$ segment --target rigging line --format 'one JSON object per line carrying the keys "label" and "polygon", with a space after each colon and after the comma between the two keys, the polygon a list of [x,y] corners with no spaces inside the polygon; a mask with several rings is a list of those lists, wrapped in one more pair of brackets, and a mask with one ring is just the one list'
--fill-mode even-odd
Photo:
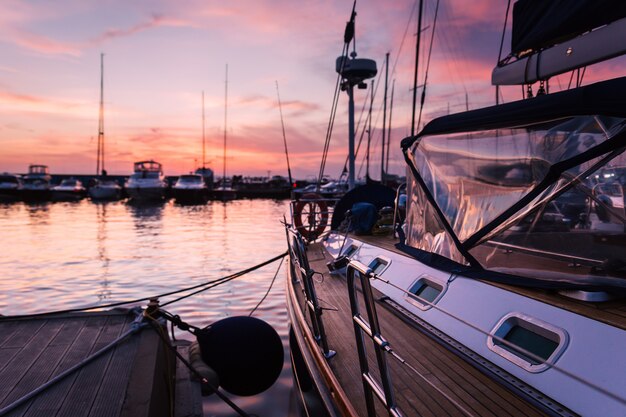
{"label": "rigging line", "polygon": [[[525,355],[534,360],[547,365],[551,368],[601,393],[626,406],[626,399],[590,381],[556,365],[554,362],[546,360],[531,352],[513,343],[487,331],[462,318],[457,316],[450,312],[420,297],[420,302],[467,326],[476,331],[488,337],[492,338],[496,341]],[[399,286],[372,273],[370,277],[387,284],[412,298],[416,295]]]}
{"label": "rigging line", "polygon": [[284,143],[287,165],[289,181],[292,188],[293,186],[293,181],[290,166],[289,156],[288,151],[284,123],[282,110],[282,106],[279,93],[278,81],[276,79],[276,86],[277,96],[281,121],[282,131]]}
{"label": "rigging line", "polygon": [[287,250],[285,252],[268,260],[256,265],[232,274],[213,280],[204,282],[193,286],[164,293],[136,299],[102,305],[97,305],[70,309],[47,312],[37,313],[22,315],[0,316],[0,321],[14,319],[32,318],[69,313],[87,311],[91,310],[116,307],[128,304],[133,304],[149,300],[153,298],[160,298],[169,296],[196,289],[202,287],[214,284],[219,284],[223,281],[226,281],[240,277],[246,274],[276,261],[283,258],[287,255]]}
{"label": "rigging line", "polygon": [[508,21],[509,12],[510,10],[511,0],[508,0],[507,5],[504,22],[502,33],[502,35],[499,49],[498,60],[497,64],[500,64],[504,40],[506,32],[506,29]]}
{"label": "rigging line", "polygon": [[432,54],[432,50],[436,31],[436,27],[439,7],[440,2],[437,0],[434,16],[432,33],[430,41],[429,49],[426,66],[423,85],[421,97],[419,115],[417,124],[418,130],[421,122],[423,108],[425,103],[426,92],[427,82],[429,70]]}
{"label": "rigging line", "polygon": [[349,45],[354,35],[354,20],[356,16],[355,7],[356,9],[356,0],[354,0],[350,20],[347,24],[344,33],[344,44],[342,50],[341,57],[346,57],[346,59],[342,59],[340,70],[338,72],[330,117],[326,135],[325,143],[318,178],[318,189],[321,184],[328,154],[328,151],[336,114],[340,92],[341,77],[349,49]]}
{"label": "rigging line", "polygon": [[259,302],[251,311],[248,316],[251,317],[252,315],[257,309],[265,300],[269,294],[272,288],[280,270],[282,265],[285,258],[283,257],[280,262],[277,269],[266,292],[262,298]]}

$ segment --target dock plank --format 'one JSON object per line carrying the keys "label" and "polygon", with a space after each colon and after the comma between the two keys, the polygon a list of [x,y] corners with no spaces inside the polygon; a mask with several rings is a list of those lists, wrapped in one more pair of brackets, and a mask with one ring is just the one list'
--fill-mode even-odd
{"label": "dock plank", "polygon": [[46,321],[43,323],[38,323],[34,326],[27,326],[30,330],[37,329],[37,332],[29,338],[28,343],[14,356],[12,361],[4,367],[0,374],[0,381],[4,381],[0,386],[0,407],[5,407],[8,403],[7,398],[11,392],[15,389],[28,371],[38,360],[40,356],[46,349],[50,341],[59,332],[63,325],[61,321]]}
{"label": "dock plank", "polygon": [[[99,333],[100,329],[92,324],[86,327],[87,321],[85,318],[71,320],[72,325],[71,330],[64,328],[63,331],[68,340],[72,341],[65,354],[54,370],[50,378],[53,378],[75,365],[88,356]],[[33,400],[27,410],[18,416],[33,417],[43,417],[53,415],[56,411],[70,389],[76,377],[76,373],[68,376],[64,379],[53,386],[45,393]],[[91,319],[104,325],[106,319],[102,318],[93,318]]]}
{"label": "dock plank", "polygon": [[[94,360],[77,372],[71,388],[65,397],[57,415],[62,416],[85,416],[91,408],[102,380],[112,356],[112,352],[109,351]],[[123,323],[113,326],[115,330],[110,329],[111,326],[105,326],[107,318],[97,318],[87,322],[86,328],[93,328],[98,330],[98,335],[89,353],[90,355],[103,346],[113,341],[122,330],[124,325]]]}

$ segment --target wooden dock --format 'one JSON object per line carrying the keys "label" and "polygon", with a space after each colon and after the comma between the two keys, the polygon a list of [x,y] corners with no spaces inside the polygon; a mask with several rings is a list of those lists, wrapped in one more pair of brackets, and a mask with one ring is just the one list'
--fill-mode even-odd
{"label": "wooden dock", "polygon": [[[0,415],[15,417],[48,416],[82,416],[97,417],[104,416],[151,417],[168,416],[193,417],[202,415],[199,385],[190,381],[186,368],[177,365],[177,360],[153,328],[148,326],[128,336],[104,353],[43,390],[42,386],[118,339],[131,329],[136,315],[124,309],[105,312],[68,314],[45,318],[11,319],[0,320]],[[32,395],[25,402],[23,397]]]}

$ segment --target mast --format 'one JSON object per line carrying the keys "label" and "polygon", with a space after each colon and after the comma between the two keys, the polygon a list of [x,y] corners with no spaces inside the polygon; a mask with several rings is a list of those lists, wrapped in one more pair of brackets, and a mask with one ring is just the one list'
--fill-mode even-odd
{"label": "mast", "polygon": [[371,136],[372,126],[372,113],[374,97],[374,80],[372,80],[370,90],[370,104],[368,118],[368,136],[367,141],[366,164],[366,180],[369,181],[370,177],[369,173],[370,153]]}
{"label": "mast", "polygon": [[[286,137],[282,110],[282,106],[279,93],[278,81],[276,79],[277,100],[278,98],[279,109],[281,120],[282,131],[284,143],[287,165],[289,181],[291,187],[293,187],[293,181],[290,166]],[[268,176],[269,179],[269,173]]]}
{"label": "mast", "polygon": [[390,145],[391,140],[391,136],[392,116],[393,104],[395,85],[395,78],[392,82],[392,87],[390,101],[389,117],[389,121],[387,135],[387,146],[386,163],[385,172],[389,172]]}
{"label": "mast", "polygon": [[385,174],[385,147],[386,123],[387,103],[388,81],[389,57],[389,53],[386,53],[385,64],[385,85],[384,92],[383,115],[382,140],[381,168],[381,183],[384,184],[385,180],[384,176]]}
{"label": "mast", "polygon": [[97,153],[97,163],[96,176],[101,175],[101,169],[103,173],[105,171],[104,162],[104,112],[103,89],[103,55],[105,54],[101,53],[101,68],[100,91],[99,116],[98,136]]}
{"label": "mast", "polygon": [[412,113],[411,132],[411,136],[415,136],[415,116],[417,97],[417,80],[418,76],[419,54],[421,38],[422,26],[423,0],[420,0],[419,6],[419,10],[417,22],[417,36],[415,58],[415,64],[413,88],[413,98],[412,105],[413,109]]}
{"label": "mast", "polygon": [[204,171],[205,165],[206,167],[205,160],[205,106],[204,91],[202,91],[202,168]]}
{"label": "mast", "polygon": [[227,101],[228,95],[228,64],[226,64],[225,88],[225,97],[224,120],[224,134],[223,157],[223,172],[222,185],[224,189],[226,186],[226,156],[227,134],[227,117],[228,99]]}

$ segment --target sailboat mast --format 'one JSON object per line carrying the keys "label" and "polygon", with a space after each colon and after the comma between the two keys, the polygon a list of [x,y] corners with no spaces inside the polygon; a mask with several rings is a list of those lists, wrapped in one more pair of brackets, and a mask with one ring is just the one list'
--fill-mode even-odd
{"label": "sailboat mast", "polygon": [[423,0],[420,0],[419,7],[419,11],[417,21],[417,38],[416,42],[415,63],[414,75],[413,86],[412,115],[411,130],[411,136],[415,136],[415,118],[417,98],[417,82],[418,76],[419,56],[421,39],[422,25],[423,4]]}
{"label": "sailboat mast", "polygon": [[228,93],[228,64],[226,64],[225,88],[225,97],[224,120],[224,135],[223,158],[223,172],[222,185],[225,189],[226,185],[226,156],[227,134],[227,125]]}
{"label": "sailboat mast", "polygon": [[385,182],[385,151],[386,143],[385,139],[386,131],[386,125],[387,103],[388,81],[389,57],[389,53],[386,53],[385,64],[386,66],[385,79],[384,97],[383,112],[382,140],[381,166],[381,183],[384,184]]}
{"label": "sailboat mast", "polygon": [[98,138],[97,163],[97,169],[96,175],[100,175],[105,169],[104,162],[104,111],[103,88],[103,58],[105,54],[101,53],[101,69],[100,92],[99,117]]}
{"label": "sailboat mast", "polygon": [[281,120],[282,131],[284,143],[287,165],[289,181],[290,185],[293,186],[293,181],[290,166],[289,156],[288,151],[286,137],[285,129],[282,110],[282,106],[279,93],[278,81],[276,81],[277,99],[278,99],[279,109]]}
{"label": "sailboat mast", "polygon": [[395,78],[392,82],[392,87],[390,101],[389,117],[389,121],[387,129],[387,146],[386,163],[385,172],[389,172],[390,145],[391,139],[392,114],[393,109],[393,105],[395,85]]}
{"label": "sailboat mast", "polygon": [[205,160],[205,104],[204,91],[202,91],[202,168],[206,167]]}
{"label": "sailboat mast", "polygon": [[366,178],[369,182],[370,177],[369,173],[370,159],[370,146],[371,142],[372,122],[372,113],[374,97],[374,80],[371,81],[370,96],[370,104],[368,118],[368,136],[367,141],[366,164]]}

